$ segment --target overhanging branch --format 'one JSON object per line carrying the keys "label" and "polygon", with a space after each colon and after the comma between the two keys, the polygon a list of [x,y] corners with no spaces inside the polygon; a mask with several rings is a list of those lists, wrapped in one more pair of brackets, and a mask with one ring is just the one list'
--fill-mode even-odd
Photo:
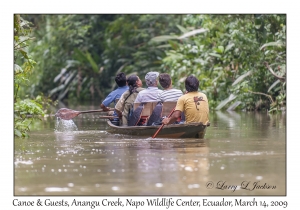
{"label": "overhanging branch", "polygon": [[271,95],[270,95],[263,93],[259,92],[255,92],[248,90],[248,92],[255,94],[263,95],[269,98],[272,104],[273,102],[274,104],[274,101]]}
{"label": "overhanging branch", "polygon": [[272,74],[274,76],[278,79],[283,82],[285,81],[285,77],[278,76],[272,69],[268,64],[267,62],[264,62],[265,65]]}

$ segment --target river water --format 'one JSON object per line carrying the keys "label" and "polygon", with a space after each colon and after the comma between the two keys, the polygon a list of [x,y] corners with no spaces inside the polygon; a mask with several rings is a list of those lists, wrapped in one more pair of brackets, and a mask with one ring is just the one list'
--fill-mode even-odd
{"label": "river water", "polygon": [[[15,138],[14,143],[14,195],[125,195],[129,196],[140,195],[187,195],[191,196],[200,195],[229,195],[233,196],[242,195],[286,195],[286,114],[269,115],[265,112],[223,112],[210,112],[211,126],[207,128],[205,139],[170,139],[120,135],[107,133],[108,126],[105,119],[99,119],[100,114],[82,114],[72,120],[72,131],[57,131],[57,119],[53,117],[48,117],[34,126],[29,138],[24,140]],[[94,109],[90,107],[76,107],[80,110]]]}

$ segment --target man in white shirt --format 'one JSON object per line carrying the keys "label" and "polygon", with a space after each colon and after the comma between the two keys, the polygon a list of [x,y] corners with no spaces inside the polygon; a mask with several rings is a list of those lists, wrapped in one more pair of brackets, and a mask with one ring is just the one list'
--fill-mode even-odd
{"label": "man in white shirt", "polygon": [[166,73],[161,73],[159,76],[159,82],[160,84],[163,88],[164,89],[163,92],[159,93],[157,97],[157,100],[162,102],[169,101],[177,101],[179,97],[183,95],[183,93],[182,91],[178,89],[174,89],[172,86],[172,81],[170,75]]}
{"label": "man in white shirt", "polygon": [[136,103],[149,102],[154,102],[158,101],[157,99],[157,95],[163,91],[159,89],[158,88],[158,83],[157,79],[159,75],[159,73],[157,72],[148,72],[145,77],[145,79],[147,87],[146,89],[139,92],[134,102]]}

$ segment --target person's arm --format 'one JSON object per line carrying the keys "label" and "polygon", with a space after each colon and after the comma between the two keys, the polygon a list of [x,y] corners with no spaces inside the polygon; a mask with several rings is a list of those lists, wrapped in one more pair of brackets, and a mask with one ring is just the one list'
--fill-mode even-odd
{"label": "person's arm", "polygon": [[106,105],[102,104],[100,106],[103,110],[104,111],[110,111],[110,108],[105,106]]}
{"label": "person's arm", "polygon": [[162,123],[166,125],[174,123],[181,115],[181,111],[177,110],[171,115],[171,116],[170,118],[166,118],[162,120]]}
{"label": "person's arm", "polygon": [[104,100],[100,105],[101,108],[105,111],[110,111],[110,107],[107,107],[114,101],[115,97],[114,91],[110,93]]}
{"label": "person's arm", "polygon": [[122,119],[122,112],[116,109],[115,110],[116,114],[118,115],[119,119]]}
{"label": "person's arm", "polygon": [[165,124],[165,125],[174,123],[180,116],[181,118],[181,112],[184,111],[184,101],[182,97],[182,96],[178,98],[176,105],[175,110],[171,116],[172,117],[163,119],[162,123]]}

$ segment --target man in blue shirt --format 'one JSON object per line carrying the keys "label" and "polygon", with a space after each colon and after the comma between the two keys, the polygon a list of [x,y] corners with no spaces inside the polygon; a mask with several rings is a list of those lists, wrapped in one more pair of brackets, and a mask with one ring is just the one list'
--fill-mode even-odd
{"label": "man in blue shirt", "polygon": [[[110,110],[108,106],[113,102],[114,102],[114,106],[116,104],[118,99],[120,99],[121,95],[127,90],[129,89],[126,82],[126,77],[125,73],[121,72],[117,74],[115,78],[115,82],[117,83],[118,87],[118,88],[110,93],[104,100],[101,104],[100,106],[104,111],[108,111]],[[116,116],[117,116],[115,112],[114,114]]]}
{"label": "man in blue shirt", "polygon": [[137,97],[134,102],[136,103],[147,102],[154,102],[158,101],[157,99],[157,95],[162,92],[163,92],[162,90],[158,89],[158,83],[157,78],[159,75],[159,73],[157,72],[148,72],[145,77],[146,84],[148,87],[147,89],[143,90],[138,93]]}

